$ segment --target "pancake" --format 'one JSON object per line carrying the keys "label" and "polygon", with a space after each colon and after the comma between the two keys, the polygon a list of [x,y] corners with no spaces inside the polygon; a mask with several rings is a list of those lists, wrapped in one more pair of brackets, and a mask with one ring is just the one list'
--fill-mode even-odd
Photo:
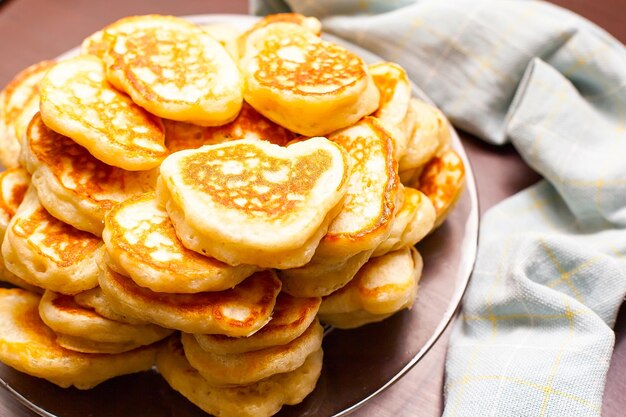
{"label": "pancake", "polygon": [[329,224],[337,214],[346,191],[349,173],[346,153],[337,145],[323,138],[313,138],[284,148],[263,141],[241,140],[174,153],[163,162],[157,192],[158,197],[165,204],[177,234],[185,247],[232,265],[253,264],[265,268],[287,268],[301,266],[310,260],[319,241],[326,232]]}
{"label": "pancake", "polygon": [[416,296],[418,284],[422,272],[423,264],[421,257],[415,248],[411,247],[392,252],[376,258],[372,258],[358,273],[350,283],[336,292],[324,298],[320,307],[319,316],[320,320],[339,328],[351,328],[360,326],[368,323],[380,321],[401,310],[412,306]]}
{"label": "pancake", "polygon": [[[82,307],[75,302],[73,297],[47,290],[41,299],[39,306],[39,314],[44,323],[60,336],[58,341],[60,345],[70,349],[90,353],[118,353],[134,349],[138,347],[151,344],[164,338],[173,333],[173,330],[163,328],[152,324],[140,325],[133,325],[108,319],[89,309]],[[63,343],[64,340],[71,343]]]}
{"label": "pancake", "polygon": [[76,352],[63,348],[57,344],[55,333],[43,323],[38,314],[39,296],[20,289],[0,289],[0,326],[3,330],[0,334],[0,361],[17,370],[49,381],[61,387],[74,386],[79,389],[89,389],[108,379],[121,375],[149,370],[154,363],[157,347],[153,345],[114,355],[106,354],[88,354]]}
{"label": "pancake", "polygon": [[31,118],[39,109],[39,82],[53,65],[54,61],[42,61],[27,68],[16,75],[0,94],[0,163],[6,168],[18,167],[19,163],[20,144],[24,141],[23,137]]}
{"label": "pancake", "polygon": [[297,298],[281,292],[278,296],[270,321],[262,328],[251,336],[235,338],[222,335],[198,334],[193,335],[197,343],[204,351],[219,355],[237,354],[265,349],[274,346],[285,345],[300,336],[311,324],[315,318],[321,302],[320,297],[302,298]]}
{"label": "pancake", "polygon": [[436,212],[430,199],[423,193],[411,187],[404,187],[404,201],[402,207],[395,217],[392,224],[392,228],[390,236],[377,247],[372,256],[376,257],[406,247],[415,245],[432,230],[436,217]]}
{"label": "pancake", "polygon": [[107,67],[107,77],[114,86],[130,95],[133,101],[155,115],[165,118],[208,126],[216,126],[232,121],[240,110],[242,102],[242,80],[236,64],[221,44],[198,26],[179,18],[168,16],[148,15],[125,18],[115,23],[115,30],[104,29],[104,40],[110,44],[104,57]]}
{"label": "pancake", "polygon": [[216,127],[202,126],[177,121],[164,120],[164,125],[166,130],[165,143],[169,151],[173,153],[181,150],[198,148],[202,146],[222,143],[239,139],[250,139],[265,140],[276,145],[285,146],[297,136],[288,130],[272,122],[260,114],[244,101],[241,111],[233,121],[225,125]]}
{"label": "pancake", "polygon": [[126,95],[114,88],[105,78],[104,62],[92,55],[83,55],[57,63],[40,83],[41,100],[40,105],[42,119],[49,128],[71,139],[88,150],[94,157],[106,164],[133,171],[146,170],[157,167],[167,154],[164,144],[164,131],[161,120],[138,106]]}
{"label": "pancake", "polygon": [[308,356],[321,348],[323,333],[323,328],[316,319],[303,334],[287,344],[270,347],[260,350],[236,354],[229,354],[223,355],[207,352],[200,347],[193,335],[186,333],[181,334],[181,339],[186,356],[191,366],[198,370],[200,374],[210,385],[215,386],[247,385],[275,375],[292,371],[302,366]]}
{"label": "pancake", "polygon": [[190,333],[215,333],[236,337],[249,336],[264,326],[270,319],[281,284],[272,270],[257,272],[232,289],[218,292],[206,292],[190,294],[157,293],[139,286],[131,279],[106,268],[101,273],[99,279],[100,287],[114,309],[124,315],[157,324],[163,327],[181,330]]}
{"label": "pancake", "polygon": [[373,250],[368,250],[359,253],[348,258],[343,261],[335,263],[327,263],[323,260],[310,262],[304,267],[280,271],[278,271],[280,277],[283,284],[283,291],[297,297],[315,297],[328,295],[342,287],[352,280],[355,275],[359,270],[369,259],[372,256]]}
{"label": "pancake", "polygon": [[166,211],[158,206],[153,192],[129,199],[113,208],[106,217],[103,239],[108,253],[107,264],[114,270],[130,277],[139,285],[157,292],[190,293],[225,290],[233,287],[259,269],[255,266],[242,264],[234,267],[185,248],[178,239]]}
{"label": "pancake", "polygon": [[31,185],[17,211],[9,223],[2,246],[2,254],[7,269],[28,283],[37,286],[66,294],[74,294],[95,287],[97,283],[98,270],[96,259],[105,250],[102,240],[88,233],[74,228],[52,217],[40,204],[35,190]]}
{"label": "pancake", "polygon": [[109,47],[109,43],[104,40],[104,29],[95,32],[83,40],[81,44],[81,54],[93,55],[101,59],[103,58],[106,52]]}
{"label": "pancake", "polygon": [[239,63],[244,80],[244,99],[266,117],[294,132],[307,136],[322,136],[336,130],[352,125],[365,116],[375,111],[378,106],[379,94],[365,64],[361,58],[338,45],[322,40],[308,29],[295,23],[277,22],[255,30],[245,37],[245,51]]}
{"label": "pancake", "polygon": [[284,404],[294,405],[300,403],[314,389],[322,368],[323,354],[321,348],[309,356],[301,367],[291,372],[275,375],[262,381],[247,386],[227,387],[215,387],[209,384],[189,363],[184,354],[182,346],[178,339],[172,338],[157,354],[157,368],[169,385],[207,413],[224,417],[268,417],[277,413]]}
{"label": "pancake", "polygon": [[213,23],[199,26],[212,37],[219,42],[230,55],[233,60],[238,61],[239,57],[238,44],[238,39],[241,33],[238,29],[231,25],[227,24]]}
{"label": "pancake", "polygon": [[414,169],[422,166],[433,157],[450,142],[450,129],[447,120],[441,111],[435,107],[418,99],[414,98],[410,100],[409,114],[406,116],[414,119],[409,123],[413,127],[413,131],[409,133],[409,137],[406,150],[404,154],[399,160],[399,171],[402,172]]}
{"label": "pancake", "polygon": [[101,316],[118,322],[126,323],[136,325],[140,325],[147,324],[147,321],[135,319],[121,314],[112,308],[108,298],[103,293],[100,287],[96,287],[79,293],[74,296],[74,301],[80,306],[87,309],[91,309]]}
{"label": "pancake", "polygon": [[87,231],[98,236],[102,234],[104,215],[116,204],[132,196],[154,190],[158,170],[144,171],[128,171],[102,163],[74,141],[47,128],[39,115],[35,115],[27,133],[29,142],[24,153],[27,167],[33,175],[32,181],[37,190],[42,205],[55,217],[81,230]]}
{"label": "pancake", "polygon": [[397,64],[389,62],[382,62],[368,66],[369,70],[380,95],[380,100],[378,108],[372,115],[377,118],[390,134],[395,144],[395,156],[397,160],[406,152],[408,138],[405,131],[405,119],[407,116],[411,98],[411,86],[405,70]]}
{"label": "pancake", "polygon": [[420,176],[416,187],[430,199],[435,209],[436,213],[435,228],[443,223],[459,198],[464,187],[465,177],[465,169],[463,161],[455,151],[446,146],[443,151],[428,162]]}

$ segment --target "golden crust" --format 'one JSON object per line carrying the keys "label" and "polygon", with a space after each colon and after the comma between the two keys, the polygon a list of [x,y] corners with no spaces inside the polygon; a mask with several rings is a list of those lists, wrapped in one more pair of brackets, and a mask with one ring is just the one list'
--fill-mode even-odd
{"label": "golden crust", "polygon": [[104,57],[107,67],[107,78],[118,88],[129,94],[135,102],[152,113],[165,118],[210,126],[220,125],[233,120],[242,105],[242,80],[236,64],[221,44],[199,27],[182,19],[170,16],[149,15],[126,18],[113,24],[114,30],[104,29],[104,41],[110,44]]}
{"label": "golden crust", "polygon": [[222,126],[213,127],[209,126],[201,126],[187,123],[168,120],[164,120],[164,125],[166,130],[165,139],[166,146],[171,153],[187,149],[195,149],[205,145],[211,145],[241,139],[252,139],[265,140],[276,145],[285,146],[297,136],[285,128],[280,126],[261,115],[248,104],[244,102],[241,110],[235,119],[231,122]]}
{"label": "golden crust", "polygon": [[263,327],[270,319],[281,284],[272,270],[257,272],[232,289],[218,292],[206,292],[191,294],[158,293],[139,286],[131,279],[106,268],[101,273],[99,279],[100,287],[114,308],[122,314],[157,324],[163,327],[177,329],[190,333],[216,333],[237,337],[248,336]]}
{"label": "golden crust", "polygon": [[45,124],[54,131],[70,138],[88,150],[94,157],[107,164],[129,170],[145,170],[157,167],[167,154],[164,144],[164,130],[161,120],[138,106],[126,95],[116,89],[106,81],[103,62],[93,55],[83,55],[59,63],[50,70],[40,84],[41,104],[41,116]]}

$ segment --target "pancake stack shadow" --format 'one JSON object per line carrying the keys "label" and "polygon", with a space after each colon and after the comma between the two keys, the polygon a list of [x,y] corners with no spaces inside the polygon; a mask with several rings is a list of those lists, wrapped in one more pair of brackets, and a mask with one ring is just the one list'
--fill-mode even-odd
{"label": "pancake stack shadow", "polygon": [[208,413],[223,416],[271,416],[284,406],[301,403],[314,389],[323,365],[323,324],[348,329],[380,321],[415,304],[424,260],[413,246],[442,223],[463,190],[464,163],[450,146],[450,127],[440,110],[414,97],[405,70],[390,62],[367,65],[359,56],[320,38],[320,21],[295,14],[268,16],[243,33],[222,25],[201,27],[175,17],[153,15],[124,18],[84,39],[80,55],[59,62],[45,61],[24,70],[0,93],[0,162],[9,169],[0,174],[0,278],[17,287],[0,290],[0,360],[14,368],[64,387],[90,388],[115,376],[156,368],[170,386]]}

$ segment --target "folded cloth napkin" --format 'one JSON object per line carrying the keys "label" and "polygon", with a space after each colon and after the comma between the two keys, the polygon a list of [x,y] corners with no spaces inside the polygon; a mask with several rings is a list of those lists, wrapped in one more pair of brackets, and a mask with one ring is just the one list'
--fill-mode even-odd
{"label": "folded cloth napkin", "polygon": [[543,2],[510,0],[286,0],[252,2],[254,13],[290,11],[321,17],[325,31],[338,35],[406,68],[410,77],[442,108],[456,126],[495,144],[511,141],[528,164],[546,179],[491,208],[482,220],[478,257],[460,315],[451,337],[446,364],[445,416],[599,416],[606,376],[614,344],[613,324],[626,291],[626,48],[602,30],[573,13]]}

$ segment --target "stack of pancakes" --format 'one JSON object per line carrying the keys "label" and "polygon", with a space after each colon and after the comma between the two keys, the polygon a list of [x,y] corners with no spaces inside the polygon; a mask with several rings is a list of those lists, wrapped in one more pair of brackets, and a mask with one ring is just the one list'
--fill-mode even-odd
{"label": "stack of pancakes", "polygon": [[55,63],[43,62],[20,73],[0,95],[0,160],[9,169],[0,175],[1,279],[21,288],[0,289],[0,359],[12,367],[63,386],[89,388],[113,376],[148,369],[154,364],[170,385],[208,413],[225,416],[270,416],[286,404],[298,404],[313,390],[322,369],[322,322],[347,329],[379,321],[414,304],[423,263],[414,245],[444,221],[461,192],[464,178],[463,162],[450,146],[449,124],[437,109],[413,97],[405,70],[390,62],[366,65],[360,57],[319,37],[321,26],[317,19],[288,14],[266,17],[243,34],[224,26],[201,27],[174,17],[152,15],[123,18],[84,40],[80,56]]}

